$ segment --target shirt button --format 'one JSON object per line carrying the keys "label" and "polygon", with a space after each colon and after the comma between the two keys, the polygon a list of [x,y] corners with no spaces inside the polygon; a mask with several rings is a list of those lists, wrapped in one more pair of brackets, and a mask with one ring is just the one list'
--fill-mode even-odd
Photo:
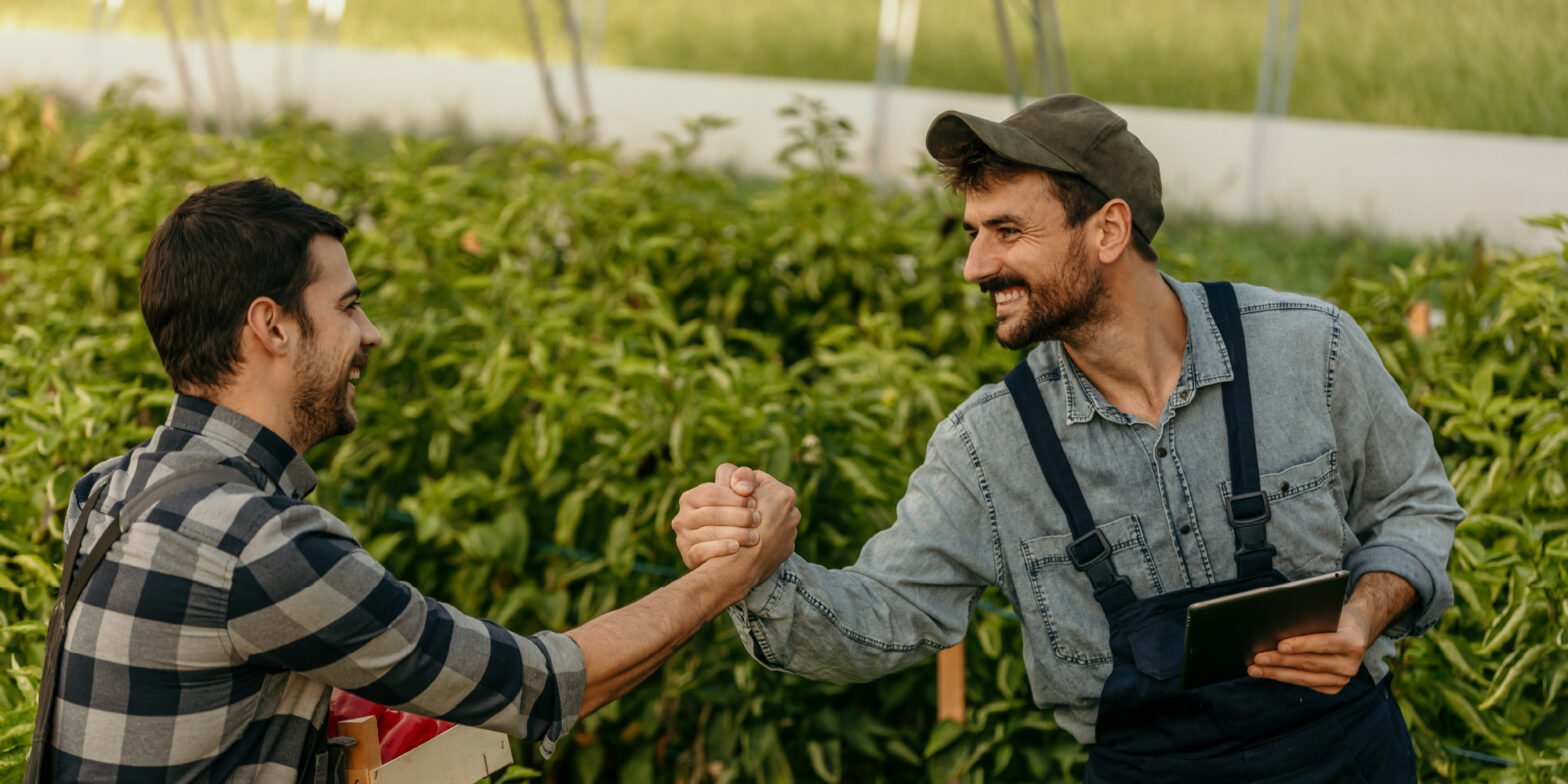
{"label": "shirt button", "polygon": [[1179,394],[1179,398],[1181,401],[1185,401],[1189,398],[1190,394],[1190,390],[1182,390]]}
{"label": "shirt button", "polygon": [[1282,482],[1280,486],[1280,492],[1288,492],[1290,488],[1290,484],[1287,482]]}
{"label": "shirt button", "polygon": [[1189,534],[1191,531],[1191,525],[1183,523],[1179,529],[1180,533],[1185,534]]}
{"label": "shirt button", "polygon": [[1161,458],[1166,457],[1168,453],[1165,447],[1158,447],[1156,450],[1156,455]]}

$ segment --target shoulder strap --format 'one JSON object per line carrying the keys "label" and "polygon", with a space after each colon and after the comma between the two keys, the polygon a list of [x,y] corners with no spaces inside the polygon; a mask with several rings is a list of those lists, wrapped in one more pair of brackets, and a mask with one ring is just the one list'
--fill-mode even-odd
{"label": "shoulder strap", "polygon": [[1107,615],[1135,601],[1129,579],[1117,573],[1111,561],[1111,544],[1094,522],[1050,418],[1046,404],[1026,358],[1007,374],[1005,382],[1022,419],[1029,442],[1048,484],[1065,514],[1074,539],[1067,551],[1072,563],[1091,580],[1096,598]]}
{"label": "shoulder strap", "polygon": [[233,466],[219,465],[195,471],[177,473],[151,485],[127,501],[102,533],[79,570],[74,568],[77,556],[89,519],[107,486],[107,481],[95,489],[83,506],[65,551],[60,587],[61,594],[51,613],[39,689],[39,701],[30,753],[23,782],[34,784],[49,780],[53,775],[45,770],[46,747],[51,734],[59,661],[63,651],[63,638],[68,620],[79,598],[98,566],[126,527],[160,501],[195,487],[233,483],[253,484],[251,478]]}
{"label": "shoulder strap", "polygon": [[1238,577],[1247,577],[1273,570],[1272,559],[1276,551],[1267,541],[1266,525],[1271,518],[1267,497],[1261,490],[1244,334],[1233,286],[1226,282],[1203,282],[1211,310],[1230,358],[1234,379],[1222,387],[1222,399],[1227,427],[1231,481],[1231,496],[1227,503],[1227,516],[1235,536]]}

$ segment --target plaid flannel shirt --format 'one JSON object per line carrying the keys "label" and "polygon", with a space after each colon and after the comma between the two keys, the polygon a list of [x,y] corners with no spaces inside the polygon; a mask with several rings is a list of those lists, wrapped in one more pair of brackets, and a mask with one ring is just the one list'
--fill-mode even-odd
{"label": "plaid flannel shirt", "polygon": [[50,748],[57,781],[208,781],[281,782],[297,781],[326,722],[333,685],[390,707],[543,742],[545,755],[577,719],[585,680],[582,652],[570,638],[550,631],[523,637],[425,596],[393,576],[361,548],[343,522],[303,499],[316,485],[315,473],[281,437],[245,416],[198,398],[178,395],[165,425],[129,454],[101,463],[75,485],[66,521],[67,533],[84,520],[81,507],[100,482],[110,486],[87,516],[83,555],[130,497],[172,473],[226,463],[251,476],[255,484],[200,487],[165,499],[128,526],[93,576],[67,626]]}

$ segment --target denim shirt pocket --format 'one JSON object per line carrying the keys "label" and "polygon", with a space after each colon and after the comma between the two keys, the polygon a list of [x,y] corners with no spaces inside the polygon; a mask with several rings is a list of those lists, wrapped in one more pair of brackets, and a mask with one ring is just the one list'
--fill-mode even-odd
{"label": "denim shirt pocket", "polygon": [[[1035,537],[1021,541],[1022,555],[1028,574],[1035,606],[1054,655],[1063,662],[1086,666],[1096,666],[1111,663],[1108,620],[1094,598],[1089,578],[1072,564],[1066,550],[1075,538],[1070,533]],[[1137,596],[1147,596],[1154,567],[1138,517],[1129,515],[1097,526],[1111,544],[1112,562],[1118,573],[1130,578]]]}
{"label": "denim shirt pocket", "polygon": [[[1338,451],[1331,449],[1317,457],[1261,476],[1259,485],[1268,498],[1271,518],[1267,526],[1268,541],[1276,548],[1275,567],[1289,578],[1295,579],[1332,572],[1340,568],[1354,534],[1346,523],[1333,491]],[[1230,482],[1221,482],[1222,495],[1227,501],[1231,496]]]}

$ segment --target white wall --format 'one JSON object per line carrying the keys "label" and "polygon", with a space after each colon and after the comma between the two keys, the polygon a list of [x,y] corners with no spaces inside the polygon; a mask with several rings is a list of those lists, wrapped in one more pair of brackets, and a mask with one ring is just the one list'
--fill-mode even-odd
{"label": "white wall", "polygon": [[[1417,129],[1289,118],[1270,119],[1261,130],[1252,115],[1116,105],[1133,129],[1161,161],[1168,209],[1206,209],[1232,218],[1256,214],[1304,223],[1346,224],[1385,234],[1415,238],[1442,237],[1463,229],[1481,233],[1494,244],[1536,250],[1558,247],[1550,232],[1522,224],[1521,217],[1568,211],[1568,139]],[[435,56],[344,48],[278,47],[270,43],[235,42],[233,53],[247,112],[267,112],[279,105],[280,73],[286,73],[289,97],[344,128],[372,121],[393,129],[439,130],[456,117],[478,135],[551,133],[537,74],[527,61]],[[664,147],[660,132],[679,133],[682,120],[710,113],[732,119],[734,124],[709,136],[700,159],[764,173],[776,171],[775,154],[786,142],[787,123],[775,113],[798,93],[823,99],[834,113],[847,116],[859,132],[850,169],[866,172],[876,88],[868,83],[820,81],[594,66],[588,75],[602,136],[620,140],[630,152]],[[0,29],[0,90],[19,84],[44,84],[75,100],[94,101],[106,84],[134,72],[157,80],[142,98],[155,105],[177,110],[183,106],[167,40],[159,37],[54,32]],[[891,95],[883,159],[898,181],[909,182],[908,168],[924,158],[923,137],[931,118],[949,108],[1000,119],[1013,111],[1006,96],[900,87]],[[210,111],[214,104],[202,51],[188,40],[185,49],[200,105]],[[566,107],[576,107],[569,71],[556,67],[556,89]]]}

